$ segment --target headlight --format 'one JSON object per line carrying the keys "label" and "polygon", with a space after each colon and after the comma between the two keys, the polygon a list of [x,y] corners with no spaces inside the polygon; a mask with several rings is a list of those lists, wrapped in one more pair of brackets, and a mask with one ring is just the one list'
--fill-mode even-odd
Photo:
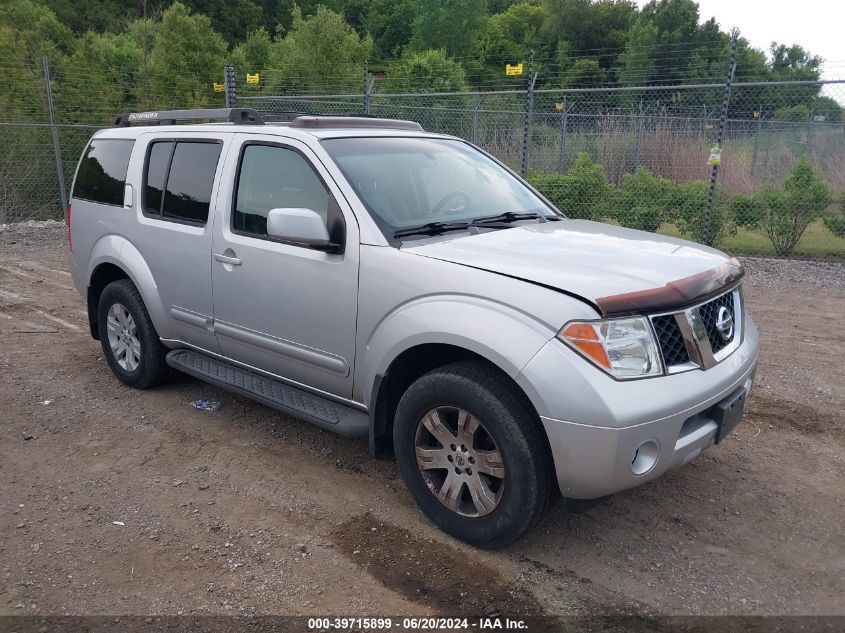
{"label": "headlight", "polygon": [[564,326],[558,334],[558,338],[614,377],[621,380],[653,376],[662,374],[662,368],[653,334],[647,319],[643,317],[627,318],[585,322],[571,322]]}

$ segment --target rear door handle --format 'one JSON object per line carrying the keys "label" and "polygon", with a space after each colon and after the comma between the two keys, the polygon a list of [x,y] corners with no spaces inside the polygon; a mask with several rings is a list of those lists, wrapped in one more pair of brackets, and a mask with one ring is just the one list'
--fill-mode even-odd
{"label": "rear door handle", "polygon": [[214,254],[214,258],[216,261],[234,266],[238,266],[242,264],[242,260],[240,258],[226,255],[222,254]]}

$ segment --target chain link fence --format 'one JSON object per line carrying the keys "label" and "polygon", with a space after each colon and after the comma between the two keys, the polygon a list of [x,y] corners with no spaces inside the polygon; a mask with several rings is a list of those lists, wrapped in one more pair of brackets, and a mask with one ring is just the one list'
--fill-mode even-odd
{"label": "chain link fence", "polygon": [[[79,155],[91,133],[122,111],[226,105],[256,108],[268,121],[284,121],[301,114],[364,115],[415,120],[428,131],[453,135],[472,141],[523,175],[568,216],[598,220],[708,243],[737,254],[845,260],[845,121],[840,104],[845,104],[845,80],[732,84],[728,101],[724,84],[566,89],[514,89],[478,92],[388,92],[392,83],[360,69],[360,82],[351,80],[350,68],[338,70],[344,81],[314,80],[275,71],[246,73],[234,68],[220,72],[220,84],[212,86],[168,78],[151,78],[144,87],[116,77],[106,100],[85,94],[86,75],[80,70],[59,69],[52,81],[53,109],[49,111],[46,86],[50,70],[45,63],[40,93],[31,86],[8,121],[0,123],[0,223],[33,218],[62,217],[57,161],[68,187]],[[718,163],[715,186],[711,188],[712,163]],[[58,153],[54,148],[53,131],[58,135]],[[721,127],[722,143],[714,148]]]}

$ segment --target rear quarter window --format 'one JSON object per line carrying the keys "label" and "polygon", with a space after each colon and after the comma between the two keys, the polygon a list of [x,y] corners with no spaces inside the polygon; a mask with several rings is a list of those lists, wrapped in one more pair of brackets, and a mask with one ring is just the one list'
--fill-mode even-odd
{"label": "rear quarter window", "polygon": [[104,204],[122,206],[128,165],[134,142],[133,140],[111,139],[93,139],[81,157],[71,198],[81,199]]}

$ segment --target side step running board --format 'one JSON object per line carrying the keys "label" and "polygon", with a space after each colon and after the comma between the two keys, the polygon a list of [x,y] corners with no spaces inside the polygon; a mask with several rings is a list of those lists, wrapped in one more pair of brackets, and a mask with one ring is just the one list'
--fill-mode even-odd
{"label": "side step running board", "polygon": [[347,436],[365,438],[369,433],[369,415],[365,412],[357,410],[293,387],[274,379],[266,377],[189,349],[178,349],[167,353],[166,363],[176,369],[199,379],[245,396],[289,415],[306,420],[322,428]]}

